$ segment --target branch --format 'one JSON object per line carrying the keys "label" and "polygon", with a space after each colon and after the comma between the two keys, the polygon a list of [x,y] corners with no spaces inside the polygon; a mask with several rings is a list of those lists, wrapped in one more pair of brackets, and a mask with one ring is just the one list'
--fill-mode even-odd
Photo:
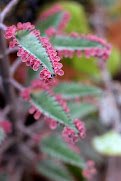
{"label": "branch", "polygon": [[10,73],[12,77],[13,75],[18,67],[19,67],[22,62],[19,56],[12,65],[10,69]]}
{"label": "branch", "polygon": [[10,49],[8,48],[6,52],[8,54],[13,53],[18,51],[20,49],[17,47],[13,48],[15,49]]}
{"label": "branch", "polygon": [[30,131],[32,130],[30,130],[20,123],[18,123],[17,127],[19,131],[20,131],[26,135],[27,135],[32,138],[35,134],[32,132]]}
{"label": "branch", "polygon": [[7,28],[7,26],[3,25],[5,24],[0,23],[0,27],[4,32]]}
{"label": "branch", "polygon": [[36,157],[36,156],[35,152],[34,152],[25,145],[24,144],[20,144],[19,148],[21,153],[22,153],[24,157],[29,159],[30,161],[34,161]]}
{"label": "branch", "polygon": [[16,141],[17,140],[13,137],[8,138],[10,139],[6,139],[4,143],[0,149],[0,153],[2,154],[3,153],[8,149],[12,146],[10,145],[13,145]]}
{"label": "branch", "polygon": [[6,16],[18,2],[20,0],[12,0],[4,9],[1,14],[1,22],[3,22]]}
{"label": "branch", "polygon": [[20,91],[23,91],[24,90],[24,86],[19,83],[14,79],[10,79],[10,83],[17,89]]}

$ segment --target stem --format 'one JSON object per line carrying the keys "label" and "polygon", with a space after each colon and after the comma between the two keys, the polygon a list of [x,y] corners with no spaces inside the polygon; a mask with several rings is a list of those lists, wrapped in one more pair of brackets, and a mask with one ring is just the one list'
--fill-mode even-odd
{"label": "stem", "polygon": [[[102,66],[104,67],[100,67],[100,64],[99,67],[101,74],[102,80],[104,84],[106,91],[111,95],[113,102],[114,109],[116,110],[115,116],[115,120],[113,124],[113,129],[118,132],[120,131],[120,111],[118,107],[117,102],[115,98],[115,96],[112,89],[113,86],[111,77],[106,65],[106,64]],[[106,36],[105,35],[105,18],[104,14],[105,14],[103,7],[99,6],[96,7],[96,11],[93,15],[92,18],[94,27],[95,27],[96,34],[97,34],[102,37]],[[101,60],[98,61],[101,62]]]}
{"label": "stem", "polygon": [[7,28],[7,26],[3,25],[5,24],[0,23],[0,27],[4,32]]}
{"label": "stem", "polygon": [[7,49],[6,45],[6,41],[4,37],[4,33],[3,30],[0,30],[0,44],[1,42],[0,49],[0,54],[4,56],[1,56],[0,59],[0,74],[2,78],[3,89],[5,98],[6,104],[8,104],[11,108],[9,115],[10,119],[13,124],[13,133],[15,133],[15,123],[17,119],[16,108],[16,104],[15,102],[16,98],[13,86],[12,86],[8,80],[10,79],[10,74],[9,70],[10,72],[9,58],[7,54],[6,56],[6,49]]}
{"label": "stem", "polygon": [[22,62],[19,56],[12,65],[10,69],[11,76],[13,76],[15,72]]}
{"label": "stem", "polygon": [[8,48],[6,52],[8,54],[17,52],[19,49],[19,47],[15,47],[14,49],[10,49]]}
{"label": "stem", "polygon": [[17,90],[22,91],[25,89],[24,86],[23,86],[14,79],[10,79],[10,81],[8,81],[12,84],[10,85],[13,85]]}
{"label": "stem", "polygon": [[3,22],[6,16],[18,2],[20,0],[14,0],[10,1],[10,2],[4,9],[1,14],[1,21]]}

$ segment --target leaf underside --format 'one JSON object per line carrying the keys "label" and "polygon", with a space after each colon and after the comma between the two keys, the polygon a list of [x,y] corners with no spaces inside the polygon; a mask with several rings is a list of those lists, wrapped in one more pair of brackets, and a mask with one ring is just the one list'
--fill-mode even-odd
{"label": "leaf underside", "polygon": [[95,48],[99,47],[104,48],[102,45],[96,42],[90,40],[79,38],[81,37],[77,38],[69,36],[59,35],[61,36],[55,36],[50,39],[50,41],[55,49],[60,50],[83,50],[94,47]]}
{"label": "leaf underside", "polygon": [[40,148],[44,153],[53,157],[57,159],[59,159],[64,162],[67,163],[77,166],[81,168],[85,168],[86,166],[85,162],[81,159],[79,155],[73,151],[68,147],[67,146],[60,137],[53,135],[51,136],[49,136],[43,139],[40,144]]}
{"label": "leaf underside", "polygon": [[65,168],[66,167],[64,167],[61,165],[52,160],[42,160],[38,163],[37,168],[38,172],[47,177],[55,181],[72,181],[73,179],[72,180],[71,176]]}
{"label": "leaf underside", "polygon": [[74,119],[78,118],[82,118],[90,114],[91,113],[96,111],[97,109],[97,108],[94,104],[86,103],[80,103],[70,102],[68,105],[68,106],[70,110],[71,118]]}
{"label": "leaf underside", "polygon": [[65,83],[61,83],[53,88],[53,92],[56,94],[61,94],[64,99],[73,99],[78,97],[91,96],[97,96],[101,95],[101,90],[98,88],[94,86],[81,84],[72,82],[68,83],[70,82],[63,82]]}
{"label": "leaf underside", "polygon": [[42,66],[44,66],[50,71],[53,76],[54,72],[50,58],[49,58],[45,48],[43,46],[36,36],[30,33],[30,31],[24,30],[22,31],[18,31],[16,34],[16,38],[21,47],[31,55],[32,55],[36,58],[41,62]]}
{"label": "leaf underside", "polygon": [[36,29],[40,30],[41,34],[41,36],[46,36],[45,31],[46,30],[50,27],[52,27],[56,30],[58,27],[63,18],[64,14],[65,13],[61,11],[59,12],[58,12],[50,16],[45,19],[41,20],[40,21],[36,26]]}
{"label": "leaf underside", "polygon": [[74,125],[71,121],[68,116],[64,111],[61,106],[55,99],[55,98],[50,95],[46,92],[43,92],[39,93],[32,93],[31,96],[31,100],[33,105],[37,107],[36,108],[42,112],[49,117],[56,120],[57,121],[64,124],[65,125],[69,126],[71,128],[77,132],[77,130]]}

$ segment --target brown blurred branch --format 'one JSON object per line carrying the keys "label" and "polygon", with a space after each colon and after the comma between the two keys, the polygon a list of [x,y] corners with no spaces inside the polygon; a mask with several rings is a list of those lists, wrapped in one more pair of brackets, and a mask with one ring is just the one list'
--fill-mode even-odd
{"label": "brown blurred branch", "polygon": [[1,21],[2,23],[7,15],[18,2],[20,0],[11,0],[10,2],[4,9],[1,13]]}

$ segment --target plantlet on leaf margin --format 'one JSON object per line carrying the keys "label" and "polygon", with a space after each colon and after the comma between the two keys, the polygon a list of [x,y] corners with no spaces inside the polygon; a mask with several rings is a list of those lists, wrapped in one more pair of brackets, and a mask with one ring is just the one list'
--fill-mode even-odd
{"label": "plantlet on leaf margin", "polygon": [[[28,22],[26,23],[19,23],[18,22],[17,27],[13,25],[10,27],[8,27],[5,33],[5,37],[6,39],[13,38],[13,42],[12,40],[9,45],[10,48],[14,48],[16,44],[19,48],[19,50],[17,53],[18,56],[22,56],[22,62],[25,62],[27,66],[29,66],[35,71],[37,71],[42,65],[43,69],[40,73],[40,76],[39,76],[41,80],[44,79],[47,83],[54,75],[58,75],[62,76],[64,73],[62,69],[61,71],[62,65],[63,64],[59,63],[60,59],[57,55],[56,51],[52,46],[48,39],[40,36],[40,34],[39,30],[34,30],[35,27]],[[35,50],[34,48],[35,46]]]}
{"label": "plantlet on leaf margin", "polygon": [[[73,121],[72,122],[68,116],[69,109],[65,100],[64,101],[62,97],[60,94],[56,95],[53,93],[52,88],[55,83],[50,85],[46,85],[45,83],[41,81],[35,80],[36,81],[32,81],[32,86],[25,89],[21,93],[21,95],[24,100],[28,100],[32,106],[29,110],[30,115],[31,114],[34,114],[34,118],[37,119],[39,119],[42,113],[44,116],[46,121],[51,129],[56,129],[57,125],[57,123],[60,123],[64,125],[64,130],[62,131],[62,135],[65,137],[69,137],[71,141],[76,142],[78,141],[78,138],[83,138],[86,136],[85,129],[85,124],[81,121],[77,119],[76,119]],[[46,104],[48,100],[48,105],[46,105]],[[51,109],[49,109],[49,106],[51,106]],[[45,102],[42,102],[42,98],[43,100]],[[53,108],[54,112],[52,110]],[[41,100],[41,105],[40,103]],[[39,95],[38,93],[39,91]]]}

